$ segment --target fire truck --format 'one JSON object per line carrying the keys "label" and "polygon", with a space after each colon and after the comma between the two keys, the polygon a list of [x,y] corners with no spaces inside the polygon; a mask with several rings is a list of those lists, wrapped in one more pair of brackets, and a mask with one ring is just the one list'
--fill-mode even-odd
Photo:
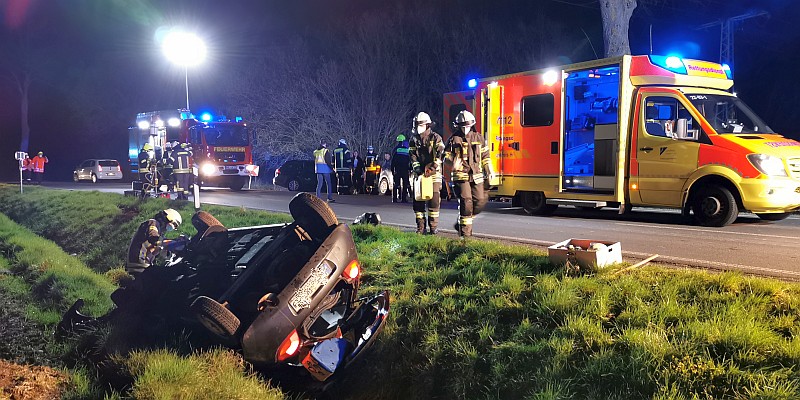
{"label": "fire truck", "polygon": [[563,204],[586,209],[618,206],[621,214],[635,207],[677,208],[703,226],[725,226],[736,220],[739,211],[749,211],[768,221],[782,220],[800,208],[800,143],[777,134],[732,91],[732,73],[727,65],[672,56],[625,56],[470,81],[473,90],[444,94],[444,120],[449,124],[460,110],[468,110],[476,114],[476,129],[482,133],[490,150],[491,162],[497,176],[492,182],[491,196],[509,198],[529,214],[547,215]]}
{"label": "fire truck", "polygon": [[241,190],[248,180],[259,169],[252,162],[252,147],[251,138],[246,124],[237,117],[233,122],[223,117],[214,118],[209,114],[203,114],[199,120],[187,109],[145,112],[136,115],[136,126],[129,127],[129,160],[133,174],[139,173],[138,155],[144,144],[149,143],[157,149],[162,148],[168,142],[190,143],[192,148],[197,177],[201,185],[227,187],[236,191]]}

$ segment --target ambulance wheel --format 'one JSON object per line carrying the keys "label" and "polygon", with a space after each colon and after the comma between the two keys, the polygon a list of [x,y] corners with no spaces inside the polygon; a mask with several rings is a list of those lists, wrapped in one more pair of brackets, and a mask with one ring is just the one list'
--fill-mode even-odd
{"label": "ambulance wheel", "polygon": [[199,296],[192,304],[190,308],[198,320],[206,329],[219,338],[226,341],[234,336],[240,325],[239,319],[229,310],[226,307],[215,300],[205,296]]}
{"label": "ambulance wheel", "polygon": [[380,180],[379,187],[379,193],[382,195],[389,195],[390,193],[388,179],[384,178]]}
{"label": "ambulance wheel", "polygon": [[738,215],[738,207],[735,199],[733,195],[727,188],[719,186],[702,187],[693,197],[692,210],[697,221],[701,226],[718,227],[722,227],[730,224],[734,222]]}
{"label": "ambulance wheel", "polygon": [[93,172],[91,175],[91,182],[93,183],[97,183],[98,180],[96,175]]}
{"label": "ambulance wheel", "polygon": [[520,202],[522,207],[525,212],[531,215],[550,215],[557,209],[557,205],[547,204],[546,201],[546,197],[543,192],[522,192],[520,196]]}
{"label": "ambulance wheel", "polygon": [[760,214],[755,214],[761,219],[767,221],[779,221],[783,220],[787,218],[792,214],[790,213],[758,213]]}
{"label": "ambulance wheel", "polygon": [[289,204],[290,213],[297,224],[312,236],[313,239],[324,239],[339,222],[334,212],[325,201],[309,193],[302,192],[295,195]]}

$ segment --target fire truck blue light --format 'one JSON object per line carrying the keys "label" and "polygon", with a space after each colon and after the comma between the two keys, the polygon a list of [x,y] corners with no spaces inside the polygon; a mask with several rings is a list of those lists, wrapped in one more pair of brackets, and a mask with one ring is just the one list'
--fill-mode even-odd
{"label": "fire truck blue light", "polygon": [[471,78],[473,79],[469,79],[468,83],[468,87],[471,88],[475,88],[477,85],[477,79]]}
{"label": "fire truck blue light", "polygon": [[209,113],[203,113],[201,116],[201,120],[205,122],[208,122],[212,120],[212,115]]}

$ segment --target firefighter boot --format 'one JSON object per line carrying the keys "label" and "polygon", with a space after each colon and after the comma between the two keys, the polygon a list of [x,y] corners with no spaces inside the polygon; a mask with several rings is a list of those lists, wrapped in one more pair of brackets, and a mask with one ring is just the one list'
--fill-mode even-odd
{"label": "firefighter boot", "polygon": [[416,232],[418,234],[425,234],[425,219],[423,218],[416,218],[416,223],[417,227]]}
{"label": "firefighter boot", "polygon": [[458,232],[461,237],[468,237],[472,236],[472,228],[473,216],[464,217],[466,216],[460,216],[458,223]]}
{"label": "firefighter boot", "polygon": [[392,203],[397,203],[400,201],[399,196],[399,192],[398,188],[394,187],[392,193]]}
{"label": "firefighter boot", "polygon": [[429,229],[428,234],[433,235],[437,234],[438,232],[438,221],[439,213],[438,211],[436,212],[429,212],[428,219],[428,223]]}

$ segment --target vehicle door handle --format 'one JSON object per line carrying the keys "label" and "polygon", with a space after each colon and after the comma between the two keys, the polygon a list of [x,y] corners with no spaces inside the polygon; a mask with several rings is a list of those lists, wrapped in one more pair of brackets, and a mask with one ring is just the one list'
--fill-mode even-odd
{"label": "vehicle door handle", "polygon": [[649,152],[653,150],[653,148],[651,147],[643,147],[639,149],[640,151]]}

